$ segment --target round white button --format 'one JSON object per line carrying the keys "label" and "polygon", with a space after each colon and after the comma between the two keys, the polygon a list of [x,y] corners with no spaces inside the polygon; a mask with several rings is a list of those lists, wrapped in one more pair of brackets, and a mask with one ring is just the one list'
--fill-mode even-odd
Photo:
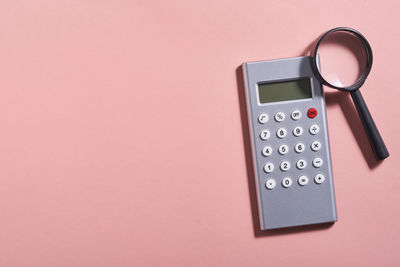
{"label": "round white button", "polygon": [[304,151],[305,149],[305,145],[302,143],[297,143],[294,148],[297,153],[300,153]]}
{"label": "round white button", "polygon": [[289,149],[287,145],[281,145],[280,147],[279,145],[278,152],[282,155],[287,154],[289,150]]}
{"label": "round white button", "polygon": [[318,125],[314,124],[310,126],[309,131],[311,134],[316,135],[319,131],[320,129]]}
{"label": "round white button", "polygon": [[307,185],[309,180],[307,176],[300,176],[298,180],[298,183],[302,186]]}
{"label": "round white button", "polygon": [[276,183],[277,182],[273,179],[269,179],[267,180],[265,185],[267,189],[272,190],[274,187],[275,189]]}
{"label": "round white button", "polygon": [[283,138],[287,135],[287,130],[284,128],[279,128],[277,131],[276,135],[278,136],[276,137]]}
{"label": "round white button", "polygon": [[301,159],[297,161],[296,165],[298,169],[303,169],[307,166],[307,162],[305,160]]}
{"label": "round white button", "polygon": [[274,117],[276,118],[274,119],[278,122],[282,122],[285,118],[285,114],[282,112],[277,112]]}
{"label": "round white button", "polygon": [[259,123],[263,124],[267,122],[269,119],[268,115],[264,113],[262,114],[260,114],[258,118]]}
{"label": "round white button", "polygon": [[264,130],[260,133],[260,137],[262,140],[266,140],[270,138],[270,132],[268,130]]}
{"label": "round white button", "polygon": [[318,158],[314,158],[313,162],[312,162],[314,167],[318,168],[322,166],[323,165],[323,161],[322,159],[317,157]]}
{"label": "round white button", "polygon": [[271,173],[274,169],[274,165],[271,163],[269,162],[265,164],[264,167],[264,171],[267,173]]}
{"label": "round white button", "polygon": [[288,176],[286,179],[285,177],[282,181],[282,185],[286,188],[290,187],[292,185],[292,181]]}
{"label": "round white button", "polygon": [[290,162],[286,161],[283,161],[280,165],[280,169],[283,171],[288,171],[290,168]]}
{"label": "round white button", "polygon": [[293,120],[297,120],[301,118],[301,112],[298,110],[294,110],[293,112],[292,110],[291,117]]}
{"label": "round white button", "polygon": [[315,183],[320,184],[324,182],[325,180],[325,178],[323,174],[317,174],[314,179]]}
{"label": "round white button", "polygon": [[313,151],[317,151],[321,149],[321,143],[318,141],[314,141],[313,143],[312,141],[311,148]]}
{"label": "round white button", "polygon": [[270,156],[272,153],[272,147],[268,146],[265,146],[262,151],[262,155],[265,156]]}
{"label": "round white button", "polygon": [[294,128],[293,131],[293,135],[297,136],[297,137],[302,135],[303,133],[303,128],[299,126],[298,126]]}

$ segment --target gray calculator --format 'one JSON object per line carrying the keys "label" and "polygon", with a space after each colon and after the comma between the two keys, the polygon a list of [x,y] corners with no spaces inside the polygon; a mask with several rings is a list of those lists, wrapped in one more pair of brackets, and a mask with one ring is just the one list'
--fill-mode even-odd
{"label": "gray calculator", "polygon": [[260,226],[262,230],[313,224],[333,222],[337,220],[332,171],[331,164],[325,102],[321,85],[312,72],[309,56],[301,57],[244,63],[243,70],[246,93],[248,117],[260,222]]}

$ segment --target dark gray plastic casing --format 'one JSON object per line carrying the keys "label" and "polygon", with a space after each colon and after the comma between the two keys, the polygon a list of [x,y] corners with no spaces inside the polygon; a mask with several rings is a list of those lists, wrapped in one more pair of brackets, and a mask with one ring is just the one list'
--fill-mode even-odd
{"label": "dark gray plastic casing", "polygon": [[[337,220],[333,181],[326,114],[326,107],[321,84],[314,76],[311,67],[309,56],[292,58],[244,63],[243,70],[246,93],[248,117],[252,150],[260,223],[261,230],[333,222]],[[310,77],[313,97],[308,99],[284,101],[261,104],[258,97],[258,83],[285,81]],[[285,160],[290,161],[291,167],[286,173],[280,170],[280,163]],[[262,148],[267,145],[272,146],[273,152],[269,157],[262,156]],[[318,116],[312,119],[306,116],[308,108],[317,108]],[[282,127],[287,130],[287,135],[282,140],[276,136],[277,129]],[[289,145],[289,152],[285,155],[280,155],[277,148],[283,144]],[[268,162],[273,163],[275,167],[273,173],[267,174],[264,170],[264,165]],[[304,152],[300,153],[295,152],[294,145],[300,142],[304,143],[306,148]],[[266,188],[265,183],[270,177],[276,181],[276,187],[271,190]],[[285,121],[279,122],[274,120],[274,115],[278,112],[284,112],[286,116]],[[296,162],[300,159],[307,160],[307,167],[300,171],[296,166]],[[260,132],[265,129],[269,130],[271,134],[270,138],[265,141],[260,138]],[[298,120],[293,120],[290,115],[293,110],[300,110],[303,116]],[[312,151],[310,147],[313,141],[319,141],[323,147],[318,151]],[[323,165],[318,168],[313,167],[312,160],[316,157],[323,159]],[[309,129],[312,124],[317,124],[320,128],[319,133],[315,135],[310,134]],[[292,132],[296,126],[301,126],[304,130],[302,135],[298,137],[294,136]],[[298,178],[304,175],[309,178],[308,184],[302,187],[298,182]],[[264,124],[259,123],[258,116],[263,113],[267,114],[270,119]],[[287,177],[291,178],[293,182],[289,188],[282,187],[282,180]],[[314,176],[322,173],[325,177],[325,181],[320,184],[315,183]]]}

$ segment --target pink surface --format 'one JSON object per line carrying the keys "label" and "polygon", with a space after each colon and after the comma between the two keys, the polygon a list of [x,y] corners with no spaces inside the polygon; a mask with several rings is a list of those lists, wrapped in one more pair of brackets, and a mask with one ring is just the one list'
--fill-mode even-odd
{"label": "pink surface", "polygon": [[[399,1],[196,1],[131,1],[3,0],[0,13],[0,266],[350,266],[400,266],[400,228],[399,121],[400,116],[399,61]],[[254,234],[238,89],[237,68],[242,62],[295,56],[307,54],[310,43],[322,32],[335,26],[351,26],[358,29],[369,39],[375,52],[372,72],[362,91],[392,156],[381,164],[376,165],[348,98],[342,94],[331,91],[327,93],[329,125],[339,221],[331,227],[279,232],[267,235]]]}

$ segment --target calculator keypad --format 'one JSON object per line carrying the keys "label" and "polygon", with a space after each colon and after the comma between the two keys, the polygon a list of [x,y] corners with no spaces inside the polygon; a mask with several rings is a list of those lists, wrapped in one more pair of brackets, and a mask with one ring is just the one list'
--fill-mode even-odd
{"label": "calculator keypad", "polygon": [[[261,153],[264,157],[268,157],[274,153],[279,152],[268,161],[265,161],[263,167],[266,179],[265,184],[266,189],[273,190],[280,183],[283,188],[290,188],[293,184],[293,179],[298,187],[302,187],[309,186],[309,177],[313,180],[315,185],[320,185],[325,181],[325,177],[323,173],[315,173],[319,170],[324,170],[320,168],[324,163],[321,153],[323,146],[319,138],[320,127],[316,118],[318,114],[317,108],[309,108],[304,110],[294,109],[290,112],[287,119],[285,113],[281,111],[272,114],[262,113],[258,114],[258,122],[266,128],[260,131],[260,135],[263,145]],[[269,121],[269,115],[273,115],[274,120]],[[302,117],[303,111],[308,115]]]}

